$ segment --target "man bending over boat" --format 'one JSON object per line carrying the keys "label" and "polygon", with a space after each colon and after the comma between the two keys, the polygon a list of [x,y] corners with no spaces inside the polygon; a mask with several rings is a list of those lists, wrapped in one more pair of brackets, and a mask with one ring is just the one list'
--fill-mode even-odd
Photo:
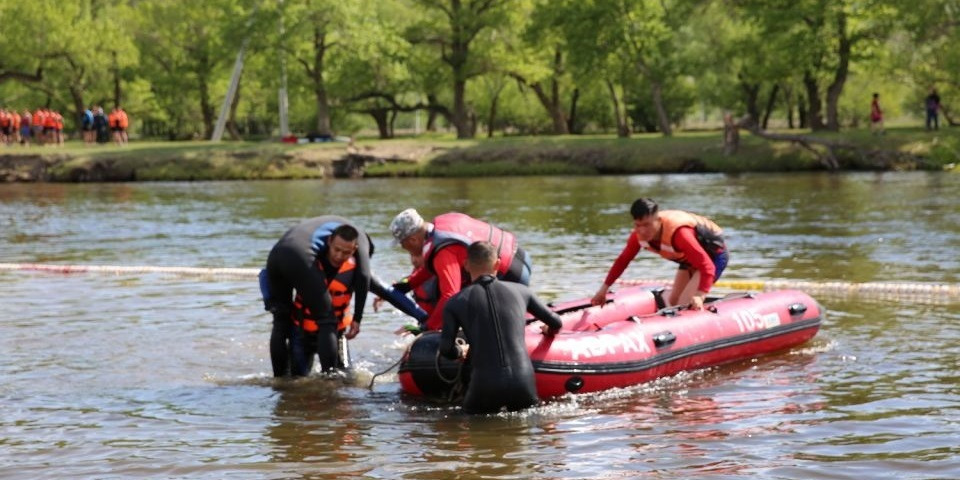
{"label": "man bending over boat", "polygon": [[529,258],[524,250],[520,248],[513,234],[494,226],[461,213],[451,212],[434,217],[433,222],[426,222],[415,209],[410,208],[399,213],[389,225],[394,241],[413,256],[422,256],[424,268],[407,278],[406,282],[393,284],[394,289],[416,289],[435,274],[439,293],[433,310],[425,322],[426,330],[439,330],[442,325],[442,312],[448,300],[470,282],[470,277],[464,269],[467,247],[476,240],[490,241],[495,247],[499,260],[499,265],[496,274],[502,280],[529,285],[531,270]]}
{"label": "man bending over boat", "polygon": [[609,287],[616,281],[642,248],[649,250],[679,264],[668,300],[669,305],[689,305],[691,309],[699,310],[703,308],[704,299],[727,265],[728,255],[721,228],[707,217],[679,210],[660,210],[656,202],[648,198],[640,198],[631,205],[634,228],[629,237],[626,245],[610,269],[603,284],[592,299],[593,305],[601,305],[605,303]]}
{"label": "man bending over boat", "polygon": [[[527,408],[538,403],[533,366],[526,348],[525,333],[525,313],[529,312],[545,323],[544,334],[553,335],[563,326],[560,317],[549,309],[523,284],[499,281],[496,277],[499,265],[497,248],[489,242],[482,241],[471,244],[467,250],[466,268],[473,282],[450,299],[443,310],[443,324],[438,352],[448,358],[466,358],[471,369],[463,406],[466,413],[494,413],[505,407],[511,411]],[[462,328],[468,345],[458,345],[456,341],[458,332]]]}
{"label": "man bending over boat", "polygon": [[[328,215],[307,220],[287,231],[270,251],[260,279],[265,308],[273,313],[273,325],[270,341],[271,361],[275,378],[286,375],[305,376],[312,370],[314,355],[319,358],[321,370],[326,372],[345,367],[345,358],[340,358],[339,340],[343,337],[351,339],[360,333],[360,324],[368,291],[372,290],[411,315],[409,306],[395,303],[396,296],[386,296],[383,286],[372,278],[370,260],[374,247],[368,235],[343,217]],[[350,315],[350,300],[354,299],[354,314]]]}

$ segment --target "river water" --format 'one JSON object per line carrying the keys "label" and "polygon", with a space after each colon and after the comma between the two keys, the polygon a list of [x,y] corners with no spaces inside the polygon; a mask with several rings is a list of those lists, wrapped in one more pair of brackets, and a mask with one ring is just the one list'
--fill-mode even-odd
{"label": "river water", "polygon": [[[392,333],[405,319],[390,309],[366,315],[361,335],[350,344],[359,371],[353,381],[318,379],[273,381],[267,347],[271,319],[263,311],[255,278],[177,277],[151,273],[116,275],[1,271],[0,276],[0,478],[187,478],[580,479],[585,478],[960,479],[960,300],[926,296],[874,298],[839,293],[818,296],[828,315],[819,335],[805,345],[762,359],[689,373],[624,390],[563,398],[517,414],[476,417],[402,396],[394,372],[369,380],[398,359],[407,340]],[[592,295],[631,228],[627,205],[637,196],[651,196],[665,206],[707,214],[727,230],[732,255],[725,279],[923,283],[960,283],[960,176],[936,173],[763,174],[759,175],[667,175],[469,179],[396,179],[344,181],[0,185],[0,262],[258,268],[278,235],[302,218],[336,212],[366,227],[375,240],[374,269],[388,281],[408,273],[408,256],[389,245],[387,226],[394,213],[412,205],[427,216],[455,210],[491,220],[516,233],[535,260],[532,288],[548,301]],[[673,278],[670,264],[641,253],[624,278]]]}

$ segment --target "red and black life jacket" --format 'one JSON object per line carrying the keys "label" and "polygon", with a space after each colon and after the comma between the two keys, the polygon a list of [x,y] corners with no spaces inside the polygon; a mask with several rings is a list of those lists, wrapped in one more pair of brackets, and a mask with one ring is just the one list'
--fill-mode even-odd
{"label": "red and black life jacket", "polygon": [[722,229],[715,223],[706,217],[679,210],[664,210],[657,214],[662,225],[658,248],[643,240],[639,241],[641,247],[658,254],[665,259],[680,262],[686,261],[686,257],[682,252],[675,250],[672,244],[673,236],[678,228],[686,226],[694,229],[697,240],[711,258],[725,250],[725,244],[722,234]]}
{"label": "red and black life jacket", "polygon": [[[356,263],[352,256],[341,265],[335,277],[327,283],[328,291],[330,295],[334,314],[338,321],[337,331],[344,331],[352,322],[352,317],[349,313],[349,305],[352,298],[353,288],[353,281]],[[304,305],[300,293],[295,296],[292,317],[295,324],[302,327],[305,332],[314,333],[318,330],[316,319],[310,310]],[[322,264],[318,261],[316,266],[322,270]]]}
{"label": "red and black life jacket", "polygon": [[461,213],[452,212],[438,216],[433,219],[434,230],[429,235],[423,251],[426,267],[433,272],[432,264],[435,254],[444,247],[453,244],[460,244],[466,247],[477,241],[488,241],[496,247],[499,259],[498,276],[507,275],[518,248],[515,236],[511,233],[495,226]]}

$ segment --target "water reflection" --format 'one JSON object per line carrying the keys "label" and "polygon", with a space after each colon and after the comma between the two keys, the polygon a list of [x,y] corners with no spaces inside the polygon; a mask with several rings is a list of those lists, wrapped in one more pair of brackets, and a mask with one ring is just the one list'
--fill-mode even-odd
{"label": "water reflection", "polygon": [[[838,295],[819,299],[829,313],[814,341],[779,356],[686,374],[631,389],[563,399],[514,415],[469,417],[455,409],[411,401],[400,395],[395,375],[381,377],[370,392],[363,381],[331,384],[320,379],[286,384],[269,379],[269,321],[260,304],[255,280],[0,272],[0,446],[0,466],[25,478],[452,478],[561,478],[884,478],[953,478],[960,469],[960,449],[956,441],[960,419],[960,315],[953,300]],[[953,253],[960,237],[960,177],[925,173],[867,174],[679,175],[337,181],[55,185],[0,185],[0,256],[3,261],[226,267],[259,267],[279,233],[303,218],[333,210],[368,227],[378,246],[373,267],[388,280],[409,272],[408,256],[390,247],[387,226],[398,210],[412,205],[429,215],[457,209],[513,229],[534,258],[533,288],[548,301],[591,295],[631,229],[626,207],[637,196],[650,196],[667,206],[709,214],[729,232],[734,261],[725,275],[730,279],[770,279],[923,282],[960,282],[960,259]],[[391,333],[402,320],[391,311],[370,314],[352,347],[355,363],[377,373],[396,361],[402,348]],[[671,278],[672,269],[658,258],[641,254],[624,278]]]}
{"label": "water reflection", "polygon": [[273,413],[273,421],[267,429],[267,435],[275,445],[271,452],[273,462],[283,464],[310,464],[310,470],[320,474],[360,475],[364,469],[354,462],[354,452],[367,450],[365,429],[363,419],[353,399],[345,398],[340,394],[341,380],[323,380],[312,377],[295,381],[279,381],[276,387],[277,399]]}

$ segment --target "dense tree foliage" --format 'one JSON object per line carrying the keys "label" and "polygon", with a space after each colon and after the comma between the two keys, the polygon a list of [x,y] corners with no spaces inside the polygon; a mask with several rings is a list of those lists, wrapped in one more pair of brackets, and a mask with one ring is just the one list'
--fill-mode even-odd
{"label": "dense tree foliage", "polygon": [[260,138],[279,134],[279,88],[287,87],[291,128],[295,133],[333,136],[375,131],[380,137],[447,128],[463,139],[480,134],[553,134],[658,132],[668,136],[677,128],[717,127],[724,113],[765,128],[805,128],[834,131],[864,123],[872,91],[880,92],[888,113],[920,114],[923,99],[934,87],[940,92],[948,122],[960,121],[951,104],[960,91],[960,29],[960,0],[535,0],[120,0],[66,0],[59,2],[0,2],[0,107],[19,110],[47,105],[63,112],[70,129],[85,107],[123,105],[132,117],[135,133],[172,138],[209,138],[223,104],[238,55],[242,54],[244,69],[226,123],[232,138]]}

